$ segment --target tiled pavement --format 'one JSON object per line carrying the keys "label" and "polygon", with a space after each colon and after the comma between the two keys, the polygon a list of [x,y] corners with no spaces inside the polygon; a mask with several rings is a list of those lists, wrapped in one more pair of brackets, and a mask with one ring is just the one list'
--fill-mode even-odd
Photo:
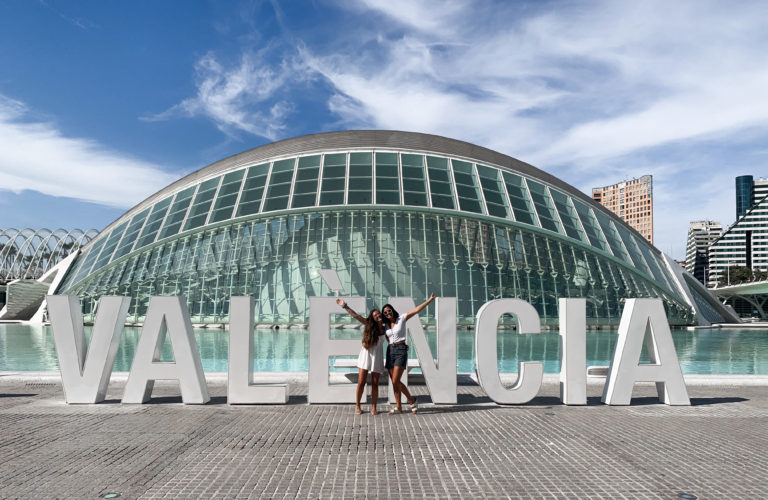
{"label": "tiled pavement", "polygon": [[420,497],[601,498],[678,498],[681,492],[704,498],[768,498],[768,385],[732,383],[689,384],[692,407],[669,407],[658,403],[653,386],[637,386],[631,407],[608,407],[599,403],[600,386],[590,385],[587,407],[567,407],[559,404],[557,384],[549,379],[536,399],[524,406],[501,407],[491,403],[478,385],[460,385],[458,406],[431,406],[425,386],[410,386],[423,403],[419,415],[354,415],[352,405],[307,405],[306,383],[293,384],[288,406],[227,406],[225,380],[210,381],[211,403],[203,406],[181,405],[177,385],[157,382],[152,402],[144,405],[121,405],[123,382],[113,380],[106,403],[95,405],[65,405],[60,384],[53,378],[0,377],[0,498],[97,498],[108,493],[119,493],[122,498],[402,498]]}

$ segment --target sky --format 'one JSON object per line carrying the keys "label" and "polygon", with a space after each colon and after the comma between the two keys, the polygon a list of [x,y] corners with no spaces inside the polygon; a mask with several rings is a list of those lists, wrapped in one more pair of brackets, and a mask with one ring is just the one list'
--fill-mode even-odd
{"label": "sky", "polygon": [[467,0],[161,1],[106,2],[102,1],[0,0],[0,228],[104,228],[128,209],[180,177],[223,158],[273,141],[319,132],[356,129],[394,129],[435,134],[474,143],[525,161],[584,191],[649,174],[654,175],[655,245],[670,256],[683,259],[689,221],[715,220],[727,225],[735,221],[735,176],[768,177],[768,2],[654,1],[477,1]]}

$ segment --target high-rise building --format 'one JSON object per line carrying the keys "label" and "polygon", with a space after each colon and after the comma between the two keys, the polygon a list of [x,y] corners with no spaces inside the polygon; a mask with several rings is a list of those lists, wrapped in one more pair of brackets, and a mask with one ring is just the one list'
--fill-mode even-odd
{"label": "high-rise building", "polygon": [[709,251],[709,268],[707,286],[712,287],[717,286],[719,282],[729,280],[721,278],[728,276],[728,267],[741,266],[763,271],[768,270],[768,179],[760,179],[754,180],[751,175],[736,177],[736,198],[737,220],[716,241],[711,244]]}
{"label": "high-rise building", "polygon": [[736,220],[742,217],[751,206],[752,204],[752,194],[754,182],[753,177],[754,176],[748,175],[737,176],[735,180],[736,193]]}
{"label": "high-rise building", "polygon": [[762,179],[754,180],[753,176],[748,175],[736,177],[736,220],[740,219],[751,207],[768,195],[768,179]]}
{"label": "high-rise building", "polygon": [[719,222],[709,221],[692,221],[689,226],[688,237],[687,241],[685,266],[686,270],[702,283],[706,285],[709,269],[709,247],[722,233],[722,226]]}
{"label": "high-rise building", "polygon": [[620,217],[650,242],[653,243],[653,198],[652,175],[645,175],[638,178],[603,187],[593,188],[592,193],[592,198]]}

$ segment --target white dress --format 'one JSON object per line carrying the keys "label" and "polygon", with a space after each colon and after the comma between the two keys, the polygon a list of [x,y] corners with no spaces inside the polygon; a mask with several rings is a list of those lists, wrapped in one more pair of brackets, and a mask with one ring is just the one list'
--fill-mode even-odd
{"label": "white dress", "polygon": [[384,373],[384,357],[381,346],[381,342],[382,336],[379,336],[373,346],[369,350],[362,347],[358,357],[357,367],[371,372]]}

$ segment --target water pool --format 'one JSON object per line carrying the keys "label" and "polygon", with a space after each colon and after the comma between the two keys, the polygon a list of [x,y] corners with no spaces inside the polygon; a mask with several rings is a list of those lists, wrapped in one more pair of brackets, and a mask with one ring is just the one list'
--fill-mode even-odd
{"label": "water pool", "polygon": [[[700,329],[695,331],[673,330],[673,337],[683,374],[768,374],[768,330],[754,329]],[[58,366],[51,327],[0,323],[0,371],[58,371]],[[308,368],[308,332],[304,330],[255,330],[254,335],[255,350],[254,369],[258,372],[306,372]],[[560,366],[560,345],[558,332],[551,331],[536,335],[519,335],[512,331],[500,331],[498,339],[499,369],[503,372],[516,372],[518,361],[543,361],[545,373],[558,373]],[[208,372],[227,372],[228,332],[223,330],[210,330],[202,329],[195,332],[204,370]],[[609,365],[617,339],[616,331],[587,331],[587,365]],[[125,327],[114,367],[114,371],[129,371],[141,329]],[[474,372],[474,331],[459,330],[457,334],[458,370],[461,374]],[[360,330],[334,330],[331,338],[359,338]],[[162,359],[172,361],[170,343],[166,341]],[[427,336],[434,353],[435,345],[435,331],[429,330]],[[90,336],[90,328],[86,327],[86,334]]]}

